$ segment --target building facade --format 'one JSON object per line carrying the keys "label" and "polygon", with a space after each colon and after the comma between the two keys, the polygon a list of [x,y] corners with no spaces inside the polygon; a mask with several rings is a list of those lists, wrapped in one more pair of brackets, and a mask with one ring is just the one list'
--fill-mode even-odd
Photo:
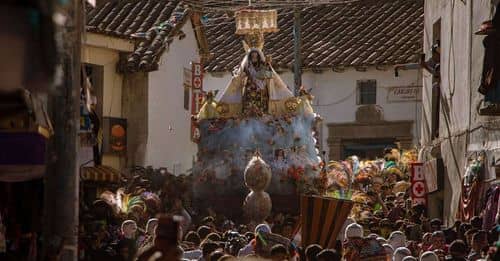
{"label": "building facade", "polygon": [[[446,223],[451,224],[457,218],[467,219],[470,212],[475,215],[481,214],[479,210],[466,210],[466,204],[472,195],[483,196],[491,182],[495,182],[499,143],[498,116],[479,114],[483,104],[484,96],[478,92],[483,71],[484,48],[483,44],[484,36],[474,34],[484,20],[490,20],[495,12],[495,1],[439,1],[425,1],[425,11],[424,48],[427,60],[431,59],[433,46],[439,48],[437,59],[439,64],[438,75],[426,71],[423,75],[423,100],[420,159],[428,165],[431,174],[427,176],[431,217],[447,217]],[[471,192],[464,176],[470,176],[467,166],[473,161],[478,159],[482,162],[482,171],[477,176],[479,190]]]}
{"label": "building facade", "polygon": [[[313,107],[324,119],[320,142],[321,148],[330,159],[339,160],[351,155],[357,155],[363,158],[371,158],[380,157],[384,148],[399,146],[403,148],[412,148],[419,142],[421,98],[421,72],[417,64],[421,46],[421,37],[423,29],[423,1],[417,0],[394,1],[390,0],[319,6],[308,8],[301,12],[302,58],[302,85],[314,95]],[[235,35],[235,28],[231,18],[218,14],[208,14],[206,29],[210,57],[205,64],[207,73],[203,87],[208,91],[223,90],[231,77],[231,72],[236,68],[244,55],[244,50],[239,36]],[[290,88],[294,88],[293,65],[293,9],[281,9],[278,14],[278,25],[280,32],[265,35],[264,53],[271,58],[273,66]]]}

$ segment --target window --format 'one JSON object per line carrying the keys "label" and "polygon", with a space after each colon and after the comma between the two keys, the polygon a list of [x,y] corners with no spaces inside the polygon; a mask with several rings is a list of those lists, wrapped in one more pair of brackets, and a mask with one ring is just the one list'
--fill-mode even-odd
{"label": "window", "polygon": [[357,104],[362,105],[372,104],[376,104],[376,80],[360,80],[358,81],[357,82]]}
{"label": "window", "polygon": [[185,110],[189,110],[190,95],[190,91],[189,87],[184,86],[184,108]]}

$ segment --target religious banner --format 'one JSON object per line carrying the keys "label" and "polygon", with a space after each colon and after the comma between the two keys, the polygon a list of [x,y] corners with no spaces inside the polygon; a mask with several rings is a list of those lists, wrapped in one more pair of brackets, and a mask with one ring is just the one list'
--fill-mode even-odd
{"label": "religious banner", "polygon": [[191,84],[193,89],[197,89],[201,90],[203,85],[203,66],[201,63],[191,62],[192,67],[191,72],[192,70],[192,80]]}
{"label": "religious banner", "polygon": [[413,205],[418,204],[422,204],[427,205],[427,192],[425,180],[424,168],[424,164],[422,163],[411,163],[411,191],[412,203]]}
{"label": "religious banner", "polygon": [[387,102],[391,103],[392,102],[402,102],[417,101],[421,101],[422,97],[422,86],[405,86],[403,87],[390,87],[386,89],[388,89],[387,96]]}

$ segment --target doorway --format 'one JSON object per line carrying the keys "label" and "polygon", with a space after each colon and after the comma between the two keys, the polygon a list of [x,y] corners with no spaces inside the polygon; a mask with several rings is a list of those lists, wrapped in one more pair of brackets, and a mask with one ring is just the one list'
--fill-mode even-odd
{"label": "doorway", "polygon": [[391,147],[395,147],[395,139],[355,139],[353,140],[342,140],[342,158],[346,158],[352,155],[355,155],[362,159],[372,160],[378,158],[383,157],[383,152],[385,148]]}

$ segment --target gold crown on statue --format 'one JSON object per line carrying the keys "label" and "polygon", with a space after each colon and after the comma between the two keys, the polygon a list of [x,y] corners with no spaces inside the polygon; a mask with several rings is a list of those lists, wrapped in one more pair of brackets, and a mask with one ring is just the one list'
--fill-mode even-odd
{"label": "gold crown on statue", "polygon": [[277,23],[277,10],[259,10],[246,9],[235,12],[236,26],[236,34],[241,35],[245,35],[245,39],[243,43],[245,50],[252,48],[257,48],[262,50],[264,43],[264,33],[268,33],[275,32],[279,31]]}

